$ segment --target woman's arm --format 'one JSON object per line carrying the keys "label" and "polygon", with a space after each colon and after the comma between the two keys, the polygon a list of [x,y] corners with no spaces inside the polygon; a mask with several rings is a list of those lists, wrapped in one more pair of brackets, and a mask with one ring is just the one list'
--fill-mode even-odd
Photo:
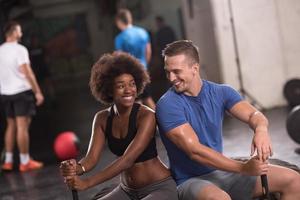
{"label": "woman's arm", "polygon": [[92,128],[92,132],[89,144],[88,150],[86,156],[79,161],[80,164],[77,164],[76,169],[76,174],[81,174],[85,172],[87,172],[94,168],[99,160],[105,144],[105,135],[104,131],[108,113],[106,109],[105,111],[99,112],[95,115],[93,122]]}
{"label": "woman's arm", "polygon": [[88,188],[104,182],[112,178],[134,165],[135,161],[146,148],[154,136],[156,124],[154,112],[149,109],[143,106],[142,105],[138,113],[137,120],[137,133],[136,135],[122,156],[118,158],[103,170],[95,175],[82,180],[77,179],[72,183],[74,188],[80,190],[86,189]]}
{"label": "woman's arm", "polygon": [[85,172],[89,171],[96,165],[98,161],[104,145],[105,143],[104,128],[102,128],[105,121],[105,114],[106,116],[105,111],[103,111],[96,114],[93,121],[92,132],[92,133],[88,150],[86,156],[79,161],[79,163],[77,163],[75,159],[68,160],[61,162],[60,169],[62,177],[63,176],[67,179],[71,179],[76,175],[80,175],[84,173]]}

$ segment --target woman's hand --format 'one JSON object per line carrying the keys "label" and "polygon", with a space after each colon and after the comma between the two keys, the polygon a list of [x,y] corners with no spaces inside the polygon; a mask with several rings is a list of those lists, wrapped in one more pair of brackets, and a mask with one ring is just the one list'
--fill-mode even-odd
{"label": "woman's hand", "polygon": [[84,190],[90,187],[89,184],[89,183],[88,179],[81,179],[77,176],[75,176],[65,179],[65,183],[67,184],[70,189],[74,189],[79,191]]}
{"label": "woman's hand", "polygon": [[76,176],[76,165],[77,167],[76,160],[74,159],[69,159],[71,160],[66,160],[62,162],[61,161],[60,167],[60,171],[61,175],[65,178],[72,178],[70,177]]}

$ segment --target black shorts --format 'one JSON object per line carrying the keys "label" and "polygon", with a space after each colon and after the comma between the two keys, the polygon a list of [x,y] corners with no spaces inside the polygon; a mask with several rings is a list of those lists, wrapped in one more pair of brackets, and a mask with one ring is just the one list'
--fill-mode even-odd
{"label": "black shorts", "polygon": [[31,89],[14,95],[1,95],[1,99],[6,116],[7,117],[14,118],[17,116],[32,116],[36,114],[35,97]]}

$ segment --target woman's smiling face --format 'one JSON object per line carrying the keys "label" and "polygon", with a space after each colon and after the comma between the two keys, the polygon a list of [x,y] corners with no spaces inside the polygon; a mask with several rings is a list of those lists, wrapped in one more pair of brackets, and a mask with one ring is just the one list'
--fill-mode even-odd
{"label": "woman's smiling face", "polygon": [[114,79],[113,94],[113,99],[115,104],[118,104],[124,106],[132,106],[137,96],[137,89],[135,81],[132,75],[130,74],[123,74],[118,76]]}

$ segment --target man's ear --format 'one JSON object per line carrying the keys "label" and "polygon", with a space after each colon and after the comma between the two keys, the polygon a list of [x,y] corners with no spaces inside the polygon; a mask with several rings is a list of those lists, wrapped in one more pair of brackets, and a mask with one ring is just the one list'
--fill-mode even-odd
{"label": "man's ear", "polygon": [[193,70],[197,73],[198,73],[200,69],[200,65],[198,63],[194,63],[192,66]]}

